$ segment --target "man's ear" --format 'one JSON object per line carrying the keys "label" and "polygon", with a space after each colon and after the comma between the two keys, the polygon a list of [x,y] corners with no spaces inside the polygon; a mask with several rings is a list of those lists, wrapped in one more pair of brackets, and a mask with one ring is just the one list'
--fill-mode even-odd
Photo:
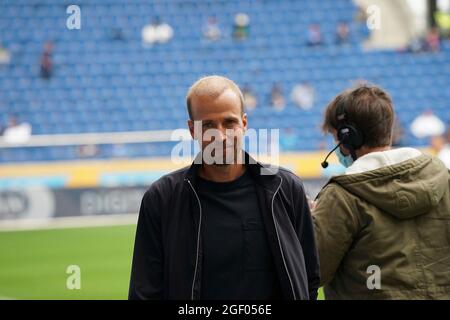
{"label": "man's ear", "polygon": [[193,140],[201,140],[202,138],[203,133],[202,130],[202,121],[200,120],[193,120],[189,119],[188,121],[188,125],[191,136]]}
{"label": "man's ear", "polygon": [[242,117],[243,124],[244,130],[244,134],[246,130],[247,132],[248,126],[248,118],[246,113],[244,113]]}
{"label": "man's ear", "polygon": [[190,133],[193,140],[195,140],[194,129],[194,120],[193,122],[190,118],[187,122]]}

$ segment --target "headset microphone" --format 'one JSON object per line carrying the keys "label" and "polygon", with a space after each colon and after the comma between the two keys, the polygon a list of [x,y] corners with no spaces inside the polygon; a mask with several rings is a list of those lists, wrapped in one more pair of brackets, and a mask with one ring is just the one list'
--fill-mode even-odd
{"label": "headset microphone", "polygon": [[324,160],[321,164],[322,168],[327,168],[329,164],[328,164],[327,160],[330,155],[343,143],[341,142],[339,142],[328,154],[325,158]]}

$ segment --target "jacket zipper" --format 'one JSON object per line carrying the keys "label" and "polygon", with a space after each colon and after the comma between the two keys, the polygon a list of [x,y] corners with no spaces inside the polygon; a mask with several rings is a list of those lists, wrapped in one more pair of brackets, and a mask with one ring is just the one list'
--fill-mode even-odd
{"label": "jacket zipper", "polygon": [[281,244],[278,231],[276,221],[275,223],[275,218],[273,206],[275,197],[279,190],[282,184],[283,179],[280,176],[280,183],[274,194],[272,198],[271,205],[272,217],[274,221],[274,225],[278,241],[278,243],[283,261],[284,266],[289,279],[290,284],[294,300],[296,300],[296,297],[295,292],[293,288],[292,280],[289,273],[284,256],[283,250]]}
{"label": "jacket zipper", "polygon": [[198,230],[197,239],[197,243],[196,260],[192,284],[191,295],[191,300],[194,300],[194,289],[195,281],[197,277],[198,264],[199,256],[200,233],[201,229],[202,219],[202,209],[199,197],[198,196],[189,179],[185,179],[188,183],[193,191],[197,199],[199,205],[200,213]]}
{"label": "jacket zipper", "polygon": [[[202,220],[202,209],[200,200],[196,192],[191,183],[189,179],[185,179],[188,183],[190,187],[193,191],[195,195],[199,205],[200,213],[198,230],[197,239],[196,263],[195,265],[193,281],[192,280],[191,300],[194,300],[194,288],[195,282],[197,275],[199,255],[200,232],[201,228]],[[271,205],[272,218],[274,219],[274,225],[277,237],[278,243],[282,257],[284,266],[289,279],[292,292],[295,301],[296,297],[293,287],[292,280],[288,271],[285,259],[278,232],[277,226],[275,222],[275,217],[273,207],[275,197],[279,190],[282,184],[282,177],[279,185],[274,194],[272,198]]]}

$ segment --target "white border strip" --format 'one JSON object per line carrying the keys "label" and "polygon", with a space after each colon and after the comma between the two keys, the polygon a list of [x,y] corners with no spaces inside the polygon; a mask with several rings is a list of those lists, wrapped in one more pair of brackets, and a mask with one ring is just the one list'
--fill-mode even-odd
{"label": "white border strip", "polygon": [[61,217],[56,218],[40,219],[5,220],[0,221],[0,232],[9,231],[45,230],[52,229],[88,228],[89,227],[115,226],[126,225],[136,225],[138,216],[139,215],[131,213],[129,214],[94,216]]}
{"label": "white border strip", "polygon": [[5,141],[3,137],[0,137],[0,148],[40,147],[55,146],[81,145],[94,144],[116,144],[139,143],[157,142],[180,141],[192,140],[188,129],[183,130],[177,129],[175,137],[179,140],[173,140],[174,130],[135,131],[121,132],[82,133],[78,134],[65,134],[43,135],[32,135],[26,143],[11,144]]}

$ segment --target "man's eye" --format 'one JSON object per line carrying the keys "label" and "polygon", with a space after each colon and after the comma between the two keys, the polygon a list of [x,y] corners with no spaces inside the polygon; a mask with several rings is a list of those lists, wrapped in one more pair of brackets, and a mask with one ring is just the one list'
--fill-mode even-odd
{"label": "man's eye", "polygon": [[232,127],[236,124],[235,123],[234,121],[229,121],[225,123],[225,126],[228,127]]}

